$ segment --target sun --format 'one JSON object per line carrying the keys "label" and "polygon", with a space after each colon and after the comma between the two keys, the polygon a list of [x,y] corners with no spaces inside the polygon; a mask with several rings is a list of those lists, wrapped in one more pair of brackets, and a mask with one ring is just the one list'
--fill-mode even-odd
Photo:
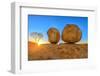
{"label": "sun", "polygon": [[39,41],[37,44],[40,45],[44,43],[44,41],[42,39],[40,40]]}
{"label": "sun", "polygon": [[47,44],[48,42],[43,40],[42,38],[37,44],[39,45],[43,44]]}
{"label": "sun", "polygon": [[41,43],[39,42],[36,44],[41,45]]}

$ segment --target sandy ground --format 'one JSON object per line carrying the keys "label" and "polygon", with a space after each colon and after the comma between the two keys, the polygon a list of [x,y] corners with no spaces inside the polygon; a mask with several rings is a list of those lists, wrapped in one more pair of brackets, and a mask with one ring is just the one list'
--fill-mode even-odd
{"label": "sandy ground", "polygon": [[58,59],[77,59],[84,58],[88,58],[88,44],[68,44],[66,43],[65,45],[65,43],[57,45],[58,44],[44,44],[38,45],[31,42],[29,42],[28,45],[28,60],[43,60]]}

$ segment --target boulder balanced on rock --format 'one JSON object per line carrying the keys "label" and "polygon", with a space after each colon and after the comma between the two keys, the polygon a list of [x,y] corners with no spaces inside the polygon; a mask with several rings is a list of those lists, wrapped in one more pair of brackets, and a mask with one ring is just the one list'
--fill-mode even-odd
{"label": "boulder balanced on rock", "polygon": [[54,44],[58,43],[60,39],[60,35],[59,31],[55,28],[50,28],[47,33],[48,35],[48,39],[50,43]]}
{"label": "boulder balanced on rock", "polygon": [[62,32],[62,40],[65,42],[69,43],[73,43],[77,42],[81,40],[82,33],[80,29],[77,25],[73,24],[67,24],[64,28]]}

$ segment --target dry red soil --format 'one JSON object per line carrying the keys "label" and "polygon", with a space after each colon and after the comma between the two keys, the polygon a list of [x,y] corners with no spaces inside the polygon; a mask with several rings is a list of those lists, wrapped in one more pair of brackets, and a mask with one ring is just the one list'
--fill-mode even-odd
{"label": "dry red soil", "polygon": [[71,44],[63,43],[58,45],[56,44],[44,44],[38,45],[34,43],[30,42],[28,42],[28,60],[48,60],[52,59],[50,60],[55,59],[75,59],[88,58],[88,44]]}

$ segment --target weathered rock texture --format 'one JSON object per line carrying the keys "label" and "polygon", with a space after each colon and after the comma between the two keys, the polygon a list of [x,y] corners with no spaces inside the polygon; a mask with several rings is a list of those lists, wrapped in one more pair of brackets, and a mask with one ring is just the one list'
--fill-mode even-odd
{"label": "weathered rock texture", "polygon": [[62,40],[65,42],[69,43],[73,43],[77,42],[81,40],[82,33],[80,29],[77,25],[73,24],[67,24],[64,28],[62,32]]}
{"label": "weathered rock texture", "polygon": [[48,41],[53,44],[54,44],[58,43],[60,39],[60,35],[59,31],[55,28],[50,28],[47,33],[48,35]]}

